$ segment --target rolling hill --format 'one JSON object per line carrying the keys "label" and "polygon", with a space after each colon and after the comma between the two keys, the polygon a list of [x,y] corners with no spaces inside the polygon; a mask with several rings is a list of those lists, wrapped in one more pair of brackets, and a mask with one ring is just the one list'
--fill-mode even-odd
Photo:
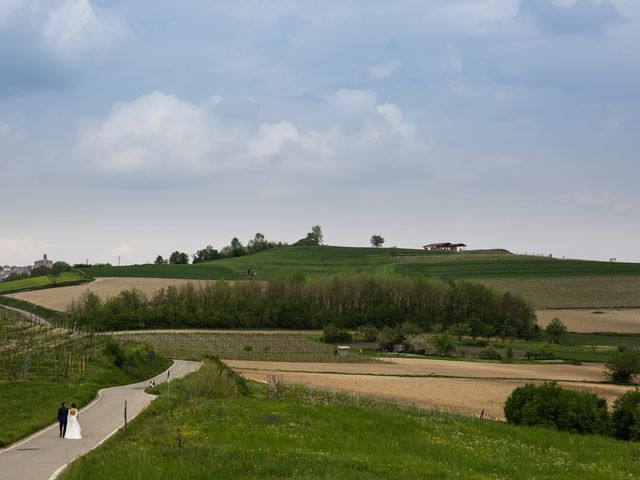
{"label": "rolling hill", "polygon": [[515,255],[505,250],[467,251],[453,254],[410,249],[398,249],[396,257],[390,257],[390,248],[378,248],[322,246],[302,246],[278,248],[252,255],[218,260],[192,265],[155,265],[151,264],[116,267],[93,267],[85,269],[85,273],[93,277],[141,277],[237,280],[247,278],[246,270],[251,269],[259,279],[264,280],[301,273],[308,276],[328,276],[340,273],[363,273],[410,275],[444,276],[454,279],[516,279],[609,276],[640,276],[640,264],[607,262],[583,260],[564,260],[546,257]]}

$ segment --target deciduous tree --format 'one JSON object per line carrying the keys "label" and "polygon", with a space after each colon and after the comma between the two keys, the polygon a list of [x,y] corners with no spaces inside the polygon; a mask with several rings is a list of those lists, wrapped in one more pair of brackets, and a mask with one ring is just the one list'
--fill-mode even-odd
{"label": "deciduous tree", "polygon": [[381,247],[384,243],[384,239],[382,236],[378,235],[372,235],[370,239],[370,242],[373,247]]}

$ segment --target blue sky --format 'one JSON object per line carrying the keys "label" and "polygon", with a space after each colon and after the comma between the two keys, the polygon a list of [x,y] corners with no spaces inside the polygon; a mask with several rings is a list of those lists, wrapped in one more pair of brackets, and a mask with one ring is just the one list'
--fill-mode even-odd
{"label": "blue sky", "polygon": [[275,240],[294,242],[316,224],[322,225],[327,243],[366,246],[372,233],[383,235],[388,246],[413,247],[436,241],[465,242],[472,248],[504,247],[517,252],[552,253],[556,256],[639,261],[640,207],[638,154],[640,143],[640,2],[633,0],[456,0],[313,2],[287,0],[222,2],[209,1],[61,0],[0,0],[0,177],[3,193],[0,214],[0,264],[29,264],[46,250],[50,257],[72,261],[144,262],[177,249],[191,253],[210,243],[219,248],[236,236],[245,242],[258,231]]}

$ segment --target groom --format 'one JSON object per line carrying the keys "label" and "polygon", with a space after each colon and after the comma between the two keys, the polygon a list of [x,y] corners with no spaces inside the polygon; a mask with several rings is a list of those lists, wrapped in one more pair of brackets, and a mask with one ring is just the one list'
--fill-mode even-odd
{"label": "groom", "polygon": [[66,433],[67,426],[68,410],[65,405],[65,402],[62,402],[60,407],[58,410],[58,417],[60,432],[60,437],[64,437]]}

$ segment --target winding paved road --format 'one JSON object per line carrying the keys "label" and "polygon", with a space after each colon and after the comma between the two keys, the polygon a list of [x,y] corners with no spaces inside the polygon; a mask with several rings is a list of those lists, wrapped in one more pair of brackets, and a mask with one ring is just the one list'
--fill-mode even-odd
{"label": "winding paved road", "polygon": [[[127,401],[127,414],[129,421],[148,406],[155,397],[144,392],[151,379],[137,383],[123,386],[107,388],[100,391],[96,400],[81,410],[78,416],[82,429],[82,440],[67,440],[59,438],[58,423],[54,424],[0,452],[0,480],[46,480],[54,477],[64,469],[66,465],[97,446],[114,433],[124,424],[124,402]],[[198,362],[176,360],[170,369],[172,379],[183,377],[197,370],[202,365]],[[154,378],[157,384],[165,381],[167,377],[166,371]],[[55,418],[58,405],[52,405],[51,418]]]}

